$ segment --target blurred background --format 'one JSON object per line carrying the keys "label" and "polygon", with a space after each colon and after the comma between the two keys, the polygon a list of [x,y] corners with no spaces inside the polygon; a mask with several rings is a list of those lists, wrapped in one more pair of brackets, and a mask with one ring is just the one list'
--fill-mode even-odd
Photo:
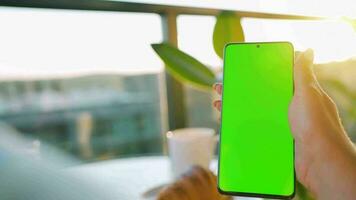
{"label": "blurred background", "polygon": [[291,41],[297,50],[312,48],[315,52],[315,71],[322,86],[335,101],[339,109],[343,124],[352,140],[356,141],[356,22],[356,4],[354,0],[324,1],[322,7],[318,0],[280,1],[269,0],[207,1],[181,1],[177,0],[161,1],[98,1],[82,1],[2,1],[0,8],[0,121],[16,130],[20,134],[32,140],[34,148],[38,148],[39,143],[46,142],[84,162],[148,155],[165,154],[164,133],[169,130],[186,127],[207,127],[218,130],[218,116],[210,104],[215,97],[210,90],[198,88],[183,80],[178,80],[169,74],[160,58],[150,46],[154,43],[167,42],[195,58],[214,72],[217,81],[221,79],[222,61],[214,51],[213,40],[214,27],[219,13],[224,10],[237,10],[245,41]]}

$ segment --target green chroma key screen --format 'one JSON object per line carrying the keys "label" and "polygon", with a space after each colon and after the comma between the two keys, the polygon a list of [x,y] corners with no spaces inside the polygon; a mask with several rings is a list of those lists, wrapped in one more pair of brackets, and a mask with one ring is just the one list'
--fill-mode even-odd
{"label": "green chroma key screen", "polygon": [[294,53],[293,46],[287,42],[272,42],[270,43],[236,43],[229,44],[225,47],[223,85],[221,127],[218,184],[219,190],[224,193],[246,196],[258,196],[282,198],[293,196],[295,187],[294,162],[294,143],[288,121],[288,108],[293,95],[293,73]]}

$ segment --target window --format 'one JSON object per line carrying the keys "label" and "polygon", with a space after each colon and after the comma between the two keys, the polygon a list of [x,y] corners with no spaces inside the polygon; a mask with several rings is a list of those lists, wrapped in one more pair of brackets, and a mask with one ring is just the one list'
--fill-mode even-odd
{"label": "window", "polygon": [[149,45],[162,40],[160,15],[151,14],[41,9],[0,8],[0,44],[0,75],[0,120],[13,127],[21,134],[37,140],[47,142],[86,161],[139,154],[161,153],[161,100],[160,75],[163,70],[163,65]]}
{"label": "window", "polygon": [[319,21],[309,21],[273,20],[259,19],[243,18],[242,23],[245,33],[246,41],[291,41],[293,44],[296,50],[303,50],[307,48],[312,48],[315,52],[315,63],[324,63],[332,61],[341,61],[355,56],[356,48],[356,34],[349,24],[331,20]]}
{"label": "window", "polygon": [[[221,70],[222,61],[215,53],[213,47],[212,38],[215,21],[215,17],[211,16],[180,15],[177,20],[178,32],[178,45],[180,49],[194,57],[215,71]],[[211,105],[213,98],[210,92],[198,90],[187,85],[184,88],[185,94],[186,114],[187,126],[192,127],[208,127],[216,129],[218,128],[218,123],[217,119],[218,113],[213,109]]]}
{"label": "window", "polygon": [[[0,120],[13,127],[21,134],[42,141],[48,142],[87,161],[139,154],[161,153],[161,135],[167,125],[167,120],[164,114],[166,98],[163,91],[161,77],[164,68],[161,61],[151,48],[150,43],[162,42],[161,21],[159,14],[66,10],[18,8],[1,7],[0,15]],[[287,40],[293,42],[297,51],[312,47],[315,51],[316,73],[322,85],[337,103],[345,126],[352,138],[356,142],[354,77],[355,69],[356,35],[351,26],[336,20],[341,10],[352,18],[351,5],[346,10],[338,7],[330,1],[315,14],[315,4],[305,1],[290,3],[275,1],[266,1],[262,2],[241,0],[238,5],[235,1],[226,0],[223,4],[219,1],[210,2],[222,8],[279,13],[312,14],[329,16],[335,18],[319,21],[278,20],[243,18],[242,23],[246,41],[275,41]],[[177,19],[179,48],[206,64],[221,77],[222,61],[214,52],[212,38],[215,21],[215,16],[181,15]],[[218,128],[218,114],[210,104],[215,97],[211,93],[194,89],[184,84],[187,126]],[[204,1],[193,4],[197,6],[210,7]],[[180,1],[169,1],[173,4],[186,5]],[[347,6],[353,3],[341,4]]]}

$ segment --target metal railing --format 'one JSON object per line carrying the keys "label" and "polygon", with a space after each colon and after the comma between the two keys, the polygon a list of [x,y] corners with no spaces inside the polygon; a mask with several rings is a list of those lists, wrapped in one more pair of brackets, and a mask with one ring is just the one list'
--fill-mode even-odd
{"label": "metal railing", "polygon": [[[182,14],[197,15],[208,15],[215,16],[223,11],[229,11],[234,12],[240,17],[269,19],[290,20],[320,20],[324,19],[323,17],[309,16],[282,14],[277,14],[261,12],[254,12],[235,10],[228,10],[209,8],[205,8],[181,6],[177,6],[131,2],[118,1],[100,0],[15,0],[0,0],[0,6],[22,7],[39,8],[61,9],[82,10],[109,11],[126,12],[155,13],[160,15],[162,19],[162,29],[164,41],[165,41],[177,46],[177,24],[176,20],[178,15]],[[167,93],[168,111],[169,129],[181,128],[186,126],[184,98],[184,93],[182,84],[166,73],[166,83]]]}

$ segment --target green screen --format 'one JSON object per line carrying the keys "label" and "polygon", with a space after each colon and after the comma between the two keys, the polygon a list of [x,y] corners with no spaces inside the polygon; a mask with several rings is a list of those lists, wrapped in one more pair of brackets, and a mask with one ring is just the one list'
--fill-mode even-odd
{"label": "green screen", "polygon": [[225,47],[222,105],[219,168],[219,190],[229,193],[247,193],[258,196],[260,194],[282,196],[291,196],[294,192],[294,143],[288,121],[288,108],[293,95],[293,57],[294,53],[293,46],[287,42],[277,42],[273,43],[252,43],[230,44]]}

